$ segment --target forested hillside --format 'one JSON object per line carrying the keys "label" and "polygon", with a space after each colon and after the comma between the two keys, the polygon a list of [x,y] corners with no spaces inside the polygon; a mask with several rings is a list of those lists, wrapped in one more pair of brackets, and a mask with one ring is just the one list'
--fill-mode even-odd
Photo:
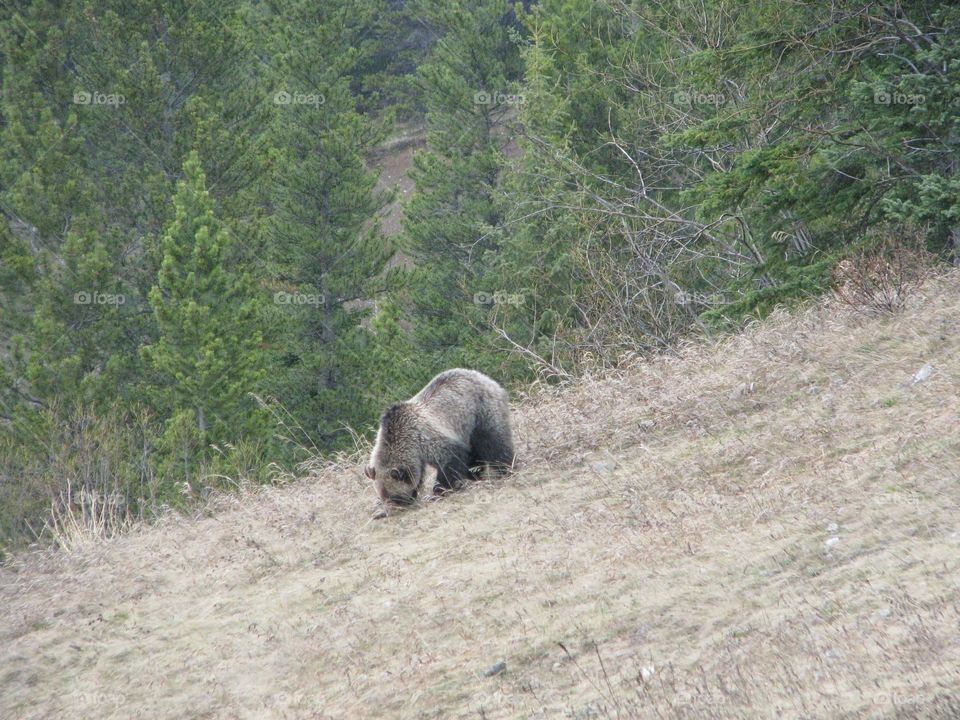
{"label": "forested hillside", "polygon": [[[105,536],[166,506],[180,507],[235,483],[269,481],[315,455],[354,447],[387,402],[412,394],[437,371],[460,364],[488,372],[508,386],[570,379],[676,345],[685,336],[728,332],[778,306],[875,279],[869,269],[894,267],[903,283],[934,262],[955,263],[960,255],[960,9],[936,2],[545,0],[541,2],[410,0],[12,1],[0,9],[0,555],[36,537],[51,538],[65,517]],[[422,135],[405,176],[409,193],[391,192],[378,174]]]}

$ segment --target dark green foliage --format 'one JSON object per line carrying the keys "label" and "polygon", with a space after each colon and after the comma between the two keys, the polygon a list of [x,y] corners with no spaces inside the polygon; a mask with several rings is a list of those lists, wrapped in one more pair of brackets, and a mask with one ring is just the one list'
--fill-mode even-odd
{"label": "dark green foliage", "polygon": [[425,104],[428,147],[416,155],[411,173],[418,190],[405,206],[403,242],[420,267],[412,274],[398,299],[412,316],[412,336],[423,366],[433,372],[461,364],[484,365],[485,347],[478,358],[473,338],[485,332],[485,307],[476,296],[500,291],[500,285],[485,286],[497,254],[497,227],[504,219],[495,199],[511,113],[514,109],[519,65],[516,30],[510,23],[510,3],[502,2],[473,2],[457,7],[437,2],[418,2],[412,6],[418,17],[439,36],[432,55],[419,67],[418,80]]}
{"label": "dark green foliage", "polygon": [[[157,340],[140,348],[150,382],[145,391],[149,405],[170,421],[164,441],[181,460],[188,453],[181,444],[190,443],[189,454],[202,456],[207,444],[223,445],[263,434],[265,421],[252,396],[263,389],[259,385],[264,380],[262,337],[257,325],[256,297],[250,277],[231,271],[227,261],[232,255],[233,236],[216,218],[198,155],[192,152],[184,166],[185,179],[179,184],[174,200],[174,218],[161,239],[162,260],[156,284],[148,295],[158,326]],[[197,460],[189,458],[182,461],[193,467]]]}
{"label": "dark green foliage", "polygon": [[371,379],[356,363],[366,352],[372,337],[360,324],[366,314],[363,302],[374,289],[370,279],[380,271],[390,254],[371,219],[383,203],[373,192],[378,177],[366,167],[366,156],[383,134],[358,109],[359,99],[351,89],[351,80],[370,61],[368,39],[376,19],[377,4],[326,3],[319,12],[313,2],[286,8],[284,36],[275,40],[279,50],[275,67],[278,98],[272,130],[277,146],[273,162],[272,191],[273,214],[268,228],[274,304],[265,315],[280,329],[271,352],[275,368],[269,388],[318,447],[335,448],[350,440],[347,429],[363,425],[377,410],[364,393]]}

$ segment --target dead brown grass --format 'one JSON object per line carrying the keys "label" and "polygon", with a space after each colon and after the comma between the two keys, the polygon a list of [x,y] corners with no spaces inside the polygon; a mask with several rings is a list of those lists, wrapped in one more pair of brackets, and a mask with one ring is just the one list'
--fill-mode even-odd
{"label": "dead brown grass", "polygon": [[[375,497],[356,463],[325,465],[294,484],[219,498],[201,518],[173,518],[73,553],[25,555],[0,572],[0,717],[288,718],[501,718],[956,717],[960,712],[960,609],[958,603],[960,456],[958,383],[960,376],[960,274],[952,273],[924,285],[895,317],[868,319],[834,303],[774,318],[713,345],[694,344],[615,374],[523,397],[516,408],[523,463],[516,475],[374,522]],[[928,363],[933,369],[926,381],[913,382],[916,371]],[[502,659],[507,668],[489,677],[484,673]]]}

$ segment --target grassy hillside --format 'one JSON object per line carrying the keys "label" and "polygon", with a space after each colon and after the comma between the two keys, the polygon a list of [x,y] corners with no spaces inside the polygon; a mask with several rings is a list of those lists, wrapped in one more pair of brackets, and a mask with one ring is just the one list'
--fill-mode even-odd
{"label": "grassy hillside", "polygon": [[195,718],[501,718],[956,717],[960,711],[960,520],[960,436],[960,273],[929,282],[895,318],[867,318],[834,304],[778,315],[720,343],[691,345],[621,373],[518,399],[515,409],[523,461],[516,475],[374,521],[375,496],[357,464],[328,465],[287,486],[218,498],[201,518],[172,517],[109,542],[80,543],[71,553],[22,556],[0,572],[0,716],[7,718],[90,717]]}

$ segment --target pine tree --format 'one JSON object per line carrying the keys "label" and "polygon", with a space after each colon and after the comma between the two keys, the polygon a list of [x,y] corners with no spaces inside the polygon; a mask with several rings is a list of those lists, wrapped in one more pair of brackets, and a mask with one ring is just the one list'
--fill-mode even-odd
{"label": "pine tree", "polygon": [[523,98],[518,119],[524,131],[518,141],[520,154],[510,160],[498,187],[501,210],[505,219],[497,253],[487,273],[486,285],[499,288],[512,302],[490,309],[493,319],[511,338],[545,357],[549,357],[553,351],[549,344],[579,321],[574,299],[584,288],[577,248],[584,234],[575,213],[568,209],[576,205],[568,178],[569,160],[575,156],[572,138],[574,127],[570,103],[560,82],[547,31],[530,18],[530,40],[523,50],[524,70]]}
{"label": "pine tree", "polygon": [[[11,348],[0,356],[4,369],[0,374],[0,402],[21,442],[45,442],[38,431],[36,411],[56,405],[68,410],[79,403],[102,407],[109,405],[119,390],[128,386],[138,340],[133,315],[123,303],[132,297],[121,270],[122,254],[115,237],[103,232],[103,212],[96,204],[80,116],[73,95],[74,80],[63,71],[73,51],[76,19],[70,11],[63,18],[53,4],[39,3],[17,10],[6,8],[0,21],[0,38],[4,92],[0,101],[3,122],[0,131],[0,205],[4,227],[0,233],[0,249],[8,266],[0,274],[0,294],[5,310],[0,328],[0,346]],[[21,427],[33,428],[31,432],[19,433]]]}
{"label": "pine tree", "polygon": [[153,373],[145,393],[162,418],[168,418],[167,441],[183,446],[181,439],[185,432],[198,449],[208,443],[221,444],[232,443],[263,430],[263,417],[250,395],[258,390],[263,377],[261,335],[258,328],[254,289],[249,277],[224,267],[224,258],[230,256],[233,239],[227,227],[217,219],[198,154],[191,153],[184,165],[185,179],[179,183],[174,200],[174,219],[164,233],[160,245],[163,255],[157,282],[148,295],[159,329],[159,339],[141,350],[149,370]]}
{"label": "pine tree", "polygon": [[519,102],[513,82],[519,73],[519,56],[514,39],[511,4],[503,0],[496,2],[471,2],[455,8],[436,2],[420,2],[413,9],[440,36],[429,59],[419,68],[418,77],[426,108],[428,149],[416,154],[411,174],[417,190],[405,208],[403,240],[419,266],[404,291],[396,296],[412,312],[418,353],[428,368],[437,369],[466,362],[482,366],[487,362],[465,348],[478,337],[486,308],[475,305],[475,295],[501,290],[499,286],[487,287],[480,285],[496,251],[494,230],[503,220],[494,198],[503,160],[504,126]]}
{"label": "pine tree", "polygon": [[[0,326],[0,339],[19,348],[1,359],[7,367],[1,392],[8,405],[26,396],[26,411],[45,405],[52,397],[64,406],[80,400],[106,406],[132,404],[129,380],[140,373],[137,347],[155,339],[157,331],[147,295],[156,280],[161,259],[160,236],[171,221],[171,196],[186,153],[197,148],[205,159],[219,214],[238,230],[225,264],[253,269],[261,253],[261,226],[266,204],[263,182],[252,182],[269,158],[262,136],[262,116],[270,107],[269,95],[257,86],[256,33],[248,28],[247,2],[224,0],[212,4],[121,2],[32,3],[21,8],[4,7],[0,16],[4,92],[0,102],[0,206],[9,229],[3,251],[20,269],[0,291],[19,311],[17,325]],[[97,304],[96,298],[122,297],[123,304]],[[23,283],[34,289],[29,295],[15,293]]]}
{"label": "pine tree", "polygon": [[364,390],[370,379],[360,372],[355,360],[364,354],[370,336],[359,324],[364,314],[349,309],[368,298],[372,277],[381,270],[389,253],[371,220],[382,203],[373,193],[377,177],[366,166],[368,153],[381,135],[372,122],[359,113],[350,80],[364,58],[361,41],[374,17],[373,4],[326,3],[319,11],[313,3],[295,4],[284,18],[284,35],[276,41],[280,49],[276,75],[276,98],[273,215],[270,226],[278,303],[273,309],[273,323],[284,330],[276,340],[278,380],[270,389],[321,447],[329,447],[345,436],[344,426],[356,426],[373,412]]}

